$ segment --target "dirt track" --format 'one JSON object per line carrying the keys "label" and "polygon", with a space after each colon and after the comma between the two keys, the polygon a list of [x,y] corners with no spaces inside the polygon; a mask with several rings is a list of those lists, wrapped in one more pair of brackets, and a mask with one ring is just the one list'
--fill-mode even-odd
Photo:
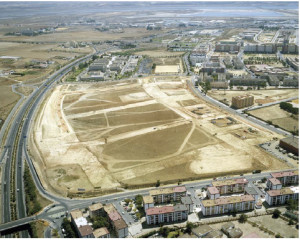
{"label": "dirt track", "polygon": [[[279,169],[286,168],[285,164],[275,159],[258,148],[258,144],[279,136],[266,132],[259,131],[250,134],[246,130],[250,127],[239,121],[235,124],[220,127],[212,123],[211,120],[228,116],[217,109],[211,108],[190,94],[185,88],[185,82],[181,79],[159,79],[162,77],[153,79],[149,78],[141,80],[137,83],[127,82],[120,84],[98,84],[66,85],[58,86],[47,100],[37,117],[30,143],[30,148],[39,172],[46,188],[63,195],[76,192],[81,188],[90,191],[97,189],[111,189],[127,185],[146,185],[158,181],[177,181],[183,179],[202,178],[228,174],[247,172],[257,169]],[[179,92],[175,94],[165,94],[170,90]],[[239,132],[244,134],[240,137]]]}

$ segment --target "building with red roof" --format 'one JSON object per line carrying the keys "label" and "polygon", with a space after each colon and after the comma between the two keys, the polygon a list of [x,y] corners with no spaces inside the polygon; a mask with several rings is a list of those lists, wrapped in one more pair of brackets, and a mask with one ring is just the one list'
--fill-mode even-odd
{"label": "building with red roof", "polygon": [[272,178],[276,178],[277,179],[281,182],[283,186],[288,185],[297,185],[299,182],[299,171],[297,170],[295,171],[285,171],[281,172],[271,173]]}
{"label": "building with red roof", "polygon": [[282,183],[276,178],[269,178],[267,182],[267,187],[271,190],[281,189],[282,187]]}
{"label": "building with red roof", "polygon": [[160,203],[165,203],[173,201],[180,201],[181,197],[187,196],[186,195],[186,193],[187,191],[185,186],[177,186],[173,188],[161,188],[149,191],[150,195],[151,197],[152,195],[155,204]]}
{"label": "building with red roof", "polygon": [[230,179],[214,181],[212,183],[212,187],[213,187],[217,188],[220,194],[220,195],[227,194],[240,193],[244,192],[245,187],[248,185],[248,180],[244,178],[239,178],[235,179]]}

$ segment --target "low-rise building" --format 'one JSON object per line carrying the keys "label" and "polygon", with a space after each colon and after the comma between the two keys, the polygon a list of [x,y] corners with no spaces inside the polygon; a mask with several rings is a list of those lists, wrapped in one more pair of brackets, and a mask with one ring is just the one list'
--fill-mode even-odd
{"label": "low-rise building", "polygon": [[218,189],[219,188],[217,188],[213,186],[212,187],[208,187],[207,190],[207,197],[212,200],[215,199],[219,198],[220,197],[220,193]]}
{"label": "low-rise building", "polygon": [[230,238],[240,238],[243,234],[242,230],[240,228],[236,228],[234,224],[231,222],[229,222],[223,225],[222,226],[222,231]]}
{"label": "low-rise building", "polygon": [[280,140],[279,145],[281,147],[289,152],[290,152],[297,155],[299,154],[299,139],[297,137],[291,136],[293,137],[288,137]]}
{"label": "low-rise building", "polygon": [[253,210],[255,206],[255,200],[253,196],[249,195],[241,195],[239,196],[238,196],[221,197],[217,199],[211,200],[202,200],[200,206],[201,204],[201,210],[203,215],[206,216],[222,214],[225,214],[231,212],[239,212]]}
{"label": "low-rise building", "polygon": [[253,105],[254,103],[254,97],[250,95],[244,95],[240,96],[232,97],[232,107],[238,109],[248,107]]}
{"label": "low-rise building", "polygon": [[170,188],[163,188],[152,190],[149,191],[150,195],[153,197],[154,203],[164,203],[172,201],[180,201],[181,197],[187,196],[186,195],[186,187],[184,186],[176,186],[178,187]]}
{"label": "low-rise building", "polygon": [[206,238],[207,235],[212,231],[214,230],[208,225],[200,225],[197,227],[192,229],[192,232],[199,238]]}
{"label": "low-rise building", "polygon": [[128,236],[128,226],[124,220],[123,219],[119,219],[117,220],[112,222],[112,224],[115,230],[118,237],[119,238],[124,238]]}
{"label": "low-rise building", "polygon": [[107,228],[105,227],[101,227],[103,228],[99,228],[93,231],[93,234],[95,238],[110,238],[110,234]]}
{"label": "low-rise building", "polygon": [[218,189],[220,195],[227,194],[240,193],[244,192],[245,187],[248,185],[248,180],[244,178],[239,178],[235,179],[231,179],[215,181],[212,182],[212,186]]}
{"label": "low-rise building", "polygon": [[271,206],[286,204],[289,200],[293,200],[298,201],[299,197],[299,188],[298,186],[296,187],[290,187],[279,189],[274,190],[270,190],[266,192],[266,202]]}
{"label": "low-rise building", "polygon": [[150,208],[146,210],[146,216],[147,224],[151,225],[152,224],[157,225],[155,224],[173,222],[187,220],[188,216],[188,210],[186,206],[181,204],[178,204],[174,206],[163,206]]}
{"label": "low-rise building", "polygon": [[271,173],[271,177],[275,178],[279,180],[283,186],[288,185],[297,185],[299,182],[299,171],[297,170],[295,171],[285,171],[281,172]]}

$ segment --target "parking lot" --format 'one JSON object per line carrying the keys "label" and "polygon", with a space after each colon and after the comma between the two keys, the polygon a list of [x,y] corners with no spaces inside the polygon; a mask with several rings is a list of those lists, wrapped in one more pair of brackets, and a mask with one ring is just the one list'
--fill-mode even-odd
{"label": "parking lot", "polygon": [[292,167],[294,167],[299,164],[298,157],[299,156],[295,156],[283,149],[279,147],[279,142],[278,140],[273,140],[259,145],[268,152],[280,159],[286,162]]}

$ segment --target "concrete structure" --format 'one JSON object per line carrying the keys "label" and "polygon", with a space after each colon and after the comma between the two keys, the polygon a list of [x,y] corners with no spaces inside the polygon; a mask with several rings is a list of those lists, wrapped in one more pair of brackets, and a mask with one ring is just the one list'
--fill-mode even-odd
{"label": "concrete structure", "polygon": [[288,185],[297,185],[299,182],[299,171],[282,171],[284,172],[271,173],[271,177],[279,180],[283,186]]}
{"label": "concrete structure", "polygon": [[145,211],[149,208],[155,207],[154,206],[154,200],[152,196],[143,196],[143,206]]}
{"label": "concrete structure", "polygon": [[110,234],[107,228],[106,227],[102,227],[102,228],[97,229],[93,231],[93,234],[95,238],[110,238]]}
{"label": "concrete structure", "polygon": [[166,223],[171,222],[182,221],[187,220],[188,216],[188,210],[186,206],[182,204],[178,204],[174,206],[162,206],[158,207],[150,208],[146,210],[146,218],[147,224],[151,225],[153,224],[155,225],[161,223]]}
{"label": "concrete structure", "polygon": [[223,237],[223,233],[221,231],[217,230],[213,230],[207,234],[206,237],[207,238],[222,238]]}
{"label": "concrete structure", "polygon": [[192,229],[192,233],[196,235],[199,238],[206,238],[206,237],[208,234],[209,233],[214,230],[208,225],[201,225],[197,227]]}
{"label": "concrete structure", "polygon": [[204,216],[208,216],[221,214],[225,214],[231,212],[239,212],[253,210],[255,206],[255,200],[253,196],[249,195],[241,195],[237,196],[221,197],[220,198],[212,200],[202,200],[200,204],[202,213]]}
{"label": "concrete structure", "polygon": [[220,195],[227,194],[240,193],[244,192],[244,190],[248,183],[247,179],[243,178],[239,178],[237,179],[232,179],[216,181],[213,181],[211,185],[217,189],[219,191]]}
{"label": "concrete structure", "polygon": [[298,201],[299,197],[299,188],[298,186],[296,187],[291,187],[273,190],[270,190],[266,192],[266,202],[271,206],[286,204],[290,199]]}
{"label": "concrete structure", "polygon": [[297,155],[299,154],[299,139],[296,137],[290,136],[292,137],[288,137],[280,140],[279,145],[282,148],[288,151],[289,152],[290,152]]}
{"label": "concrete structure", "polygon": [[259,198],[259,195],[257,191],[252,187],[250,187],[246,186],[245,189],[245,193],[246,195],[250,195],[253,196],[254,200],[255,198],[255,203],[257,203]]}
{"label": "concrete structure", "polygon": [[244,95],[240,96],[232,97],[232,107],[238,109],[248,107],[253,105],[254,103],[254,97],[250,95]]}
{"label": "concrete structure", "polygon": [[225,41],[221,41],[216,44],[215,49],[216,52],[238,52],[240,49],[240,43],[234,40],[223,40]]}
{"label": "concrete structure", "polygon": [[269,178],[267,181],[267,187],[271,190],[277,190],[282,188],[282,183],[276,178]]}
{"label": "concrete structure", "polygon": [[170,188],[163,188],[155,190],[150,190],[149,192],[152,197],[153,197],[154,203],[164,203],[174,201],[180,201],[181,197],[187,196],[186,195],[186,187],[184,186],[176,186],[178,187]]}
{"label": "concrete structure", "polygon": [[190,196],[184,196],[186,197],[181,197],[181,203],[187,207],[188,211],[188,213],[192,213],[193,211],[193,206],[194,208],[193,202]]}
{"label": "concrete structure", "polygon": [[256,44],[252,45],[253,44],[246,44],[244,48],[244,52],[261,53],[276,53],[277,49],[277,46],[274,44],[268,44],[260,45]]}
{"label": "concrete structure", "polygon": [[243,233],[241,229],[240,228],[236,228],[234,224],[231,222],[229,222],[227,223],[221,226],[223,227],[221,228],[224,233],[230,238],[239,238],[241,237]]}
{"label": "concrete structure", "polygon": [[89,216],[91,217],[95,217],[103,215],[104,210],[103,209],[103,205],[101,203],[98,203],[94,204],[88,207],[89,212]]}

